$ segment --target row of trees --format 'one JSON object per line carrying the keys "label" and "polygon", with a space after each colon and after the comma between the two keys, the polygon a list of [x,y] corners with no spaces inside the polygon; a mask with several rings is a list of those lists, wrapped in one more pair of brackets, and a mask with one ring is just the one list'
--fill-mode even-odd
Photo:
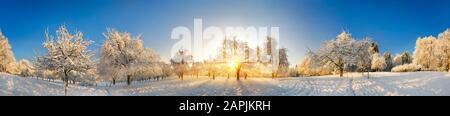
{"label": "row of trees", "polygon": [[104,35],[106,39],[101,49],[100,61],[98,65],[100,74],[111,78],[113,84],[115,84],[117,80],[126,80],[127,84],[130,85],[133,79],[140,80],[150,79],[152,77],[160,77],[164,76],[161,67],[165,63],[160,62],[160,59],[156,52],[151,49],[143,47],[142,40],[141,36],[133,37],[132,38],[131,34],[126,32],[122,33],[117,31],[113,29],[109,29]]}
{"label": "row of trees", "polygon": [[[171,60],[170,64],[162,62],[157,53],[153,49],[143,47],[141,36],[133,36],[127,32],[120,32],[113,29],[109,29],[104,34],[105,40],[99,51],[99,60],[94,60],[94,53],[88,49],[91,45],[91,41],[85,39],[82,32],[77,31],[72,33],[65,26],[61,26],[56,31],[55,35],[45,32],[45,40],[42,45],[46,50],[46,54],[38,54],[33,61],[23,60],[16,62],[7,39],[0,32],[0,72],[3,72],[20,75],[27,77],[31,76],[46,79],[50,81],[61,80],[63,81],[66,89],[69,84],[87,84],[92,85],[99,81],[110,81],[113,86],[118,82],[126,82],[128,86],[134,81],[153,79],[163,79],[175,73],[182,80],[184,75],[190,75],[197,76],[201,75],[215,78],[217,76],[234,76],[238,77],[242,76],[246,77],[251,76],[291,76],[296,72],[289,69],[289,63],[286,48],[276,49],[276,41],[269,37],[264,47],[251,48],[244,42],[233,39],[225,39],[220,51],[221,54],[212,59],[203,61],[193,61],[193,57],[186,50],[180,50]],[[279,55],[279,65],[270,64],[274,57],[271,53],[276,50]],[[250,56],[250,52],[256,52],[256,58],[252,59],[257,61],[251,61]],[[278,70],[271,70],[274,66],[278,67]]]}
{"label": "row of trees", "polygon": [[373,41],[369,39],[354,40],[348,32],[343,32],[334,39],[326,42],[316,51],[310,50],[304,59],[298,66],[298,72],[303,75],[309,76],[324,75],[335,73],[339,73],[342,77],[344,72],[362,72],[385,71],[405,72],[406,71],[449,71],[450,67],[450,28],[439,34],[437,38],[433,36],[419,37],[416,42],[416,46],[412,56],[406,51],[401,54],[398,54],[394,56],[389,52],[385,52],[381,55],[379,52],[378,45]]}
{"label": "row of trees", "polygon": [[[216,76],[235,77],[239,80],[241,76],[245,78],[250,77],[260,77],[269,76],[273,77],[282,76],[294,76],[296,72],[289,68],[289,63],[286,48],[275,49],[276,42],[273,38],[267,37],[265,44],[261,47],[252,48],[247,45],[247,42],[240,41],[233,38],[229,38],[225,37],[220,47],[218,47],[219,51],[216,57],[203,61],[194,61],[193,58],[194,56],[190,55],[189,51],[185,50],[179,50],[177,54],[171,59],[171,64],[174,68],[173,69],[174,73],[181,79],[183,79],[183,75],[188,75],[199,76],[199,75],[211,77],[215,79]],[[276,57],[279,62],[277,64],[272,64],[272,62]],[[272,51],[278,51],[278,57],[272,54]],[[277,70],[272,70],[273,66],[277,67]]]}
{"label": "row of trees", "polygon": [[412,61],[409,53],[405,51],[403,54],[397,55],[393,58],[390,52],[384,52],[381,56],[377,43],[367,38],[360,40],[356,40],[352,37],[350,33],[344,31],[335,38],[335,39],[327,41],[316,51],[310,50],[304,59],[297,67],[298,72],[302,75],[310,76],[325,75],[334,73],[338,73],[342,77],[345,72],[362,72],[385,71],[390,71],[393,67],[404,64],[408,64]]}
{"label": "row of trees", "polygon": [[33,64],[29,61],[25,59],[23,59],[18,62],[16,62],[16,60],[14,56],[7,38],[5,37],[1,31],[0,32],[0,72],[1,72],[20,75],[25,76],[29,76],[33,74],[34,73],[33,70],[31,70]]}
{"label": "row of trees", "polygon": [[423,70],[444,71],[448,71],[450,68],[450,30],[448,29],[443,32],[439,34],[437,38],[433,36],[422,37],[417,39],[416,44],[416,48],[413,55],[414,60],[413,61],[414,64],[423,66]]}
{"label": "row of trees", "polygon": [[22,60],[16,63],[13,53],[6,37],[0,31],[0,72],[4,72],[24,76],[34,76],[48,79],[49,80],[60,79],[64,82],[65,88],[71,83],[93,84],[99,80],[110,80],[114,85],[118,81],[126,81],[129,86],[133,80],[145,80],[154,78],[161,79],[170,75],[171,66],[160,61],[159,55],[153,50],[149,48],[144,48],[142,43],[141,36],[132,37],[130,33],[117,31],[113,29],[109,29],[104,34],[105,40],[100,51],[100,62],[94,62],[92,56],[94,55],[88,48],[91,42],[83,38],[83,34],[80,32],[71,33],[65,26],[60,26],[56,32],[56,36],[52,36],[47,31],[43,45],[47,52],[42,55],[38,55],[33,62],[26,60]]}
{"label": "row of trees", "polygon": [[375,52],[378,52],[378,48],[370,39],[356,40],[352,38],[350,34],[344,31],[336,37],[337,38],[332,40],[324,42],[323,46],[316,51],[309,50],[307,55],[307,59],[300,65],[299,70],[301,74],[308,75],[316,75],[329,74],[333,72],[338,72],[342,78],[344,71],[369,71],[371,66],[372,60],[371,56],[374,56]]}

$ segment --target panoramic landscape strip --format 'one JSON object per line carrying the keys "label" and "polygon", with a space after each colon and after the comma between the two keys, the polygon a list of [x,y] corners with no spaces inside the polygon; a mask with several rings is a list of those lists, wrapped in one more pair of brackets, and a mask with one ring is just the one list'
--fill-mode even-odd
{"label": "panoramic landscape strip", "polygon": [[380,0],[355,1],[349,0],[338,1],[312,0],[285,1],[271,0],[251,0],[237,1],[213,0],[209,1],[197,0],[193,1],[173,0],[166,1],[134,0],[130,1],[112,0],[81,1],[74,0],[62,1],[46,0],[38,1],[5,0],[0,6],[0,96],[446,96],[450,95],[450,10],[447,1],[438,0],[426,1]]}

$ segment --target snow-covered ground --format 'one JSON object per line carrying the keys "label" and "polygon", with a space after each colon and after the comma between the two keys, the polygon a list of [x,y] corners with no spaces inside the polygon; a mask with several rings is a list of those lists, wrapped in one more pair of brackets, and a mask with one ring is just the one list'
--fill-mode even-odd
{"label": "snow-covered ground", "polygon": [[[444,72],[418,72],[402,73],[379,72],[375,73],[370,73],[370,79],[360,73],[347,73],[343,79],[335,75],[314,77],[296,77],[272,79],[270,78],[255,78],[243,79],[239,81],[233,78],[216,78],[215,80],[205,77],[196,78],[194,77],[185,77],[184,81],[173,77],[166,80],[160,81],[134,82],[130,87],[122,84],[110,87],[101,86],[95,87],[87,87],[75,85],[70,85],[68,92],[69,95],[135,95],[139,96],[143,95],[160,96],[172,95],[203,96],[218,96],[227,95],[252,96],[256,95],[273,96],[330,96],[341,95],[345,96],[390,95],[450,95],[450,73]],[[33,78],[27,78],[14,76],[6,74],[0,74],[0,95],[64,95],[63,83],[59,82],[50,82]]]}
{"label": "snow-covered ground", "polygon": [[[50,95],[53,96],[64,95],[64,90],[63,85],[65,85],[61,82],[49,82],[47,81],[29,77],[23,77],[15,76],[3,73],[0,73],[0,94],[1,96],[10,95],[27,95],[46,96]],[[68,91],[69,89],[68,95],[81,95],[79,96],[86,95],[109,95],[103,90],[81,86],[71,85],[68,87]]]}

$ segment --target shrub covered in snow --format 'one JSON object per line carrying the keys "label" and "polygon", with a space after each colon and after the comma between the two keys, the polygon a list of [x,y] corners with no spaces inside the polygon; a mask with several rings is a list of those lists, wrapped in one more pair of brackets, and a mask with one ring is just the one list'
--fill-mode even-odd
{"label": "shrub covered in snow", "polygon": [[390,71],[395,72],[412,72],[419,71],[424,68],[422,67],[424,66],[413,64],[403,64],[405,65],[400,65],[395,67]]}

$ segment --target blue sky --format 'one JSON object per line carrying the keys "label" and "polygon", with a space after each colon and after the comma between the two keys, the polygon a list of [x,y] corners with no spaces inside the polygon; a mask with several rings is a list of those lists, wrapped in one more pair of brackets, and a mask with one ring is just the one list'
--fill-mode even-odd
{"label": "blue sky", "polygon": [[381,51],[389,50],[393,53],[399,53],[405,50],[413,51],[416,37],[435,35],[450,27],[450,1],[446,0],[0,0],[0,27],[4,34],[9,40],[17,59],[27,58],[31,59],[37,54],[41,54],[45,52],[41,45],[44,40],[44,33],[47,29],[54,34],[57,27],[64,24],[72,30],[83,31],[85,38],[95,41],[90,50],[97,50],[104,41],[103,33],[107,27],[114,28],[120,31],[126,31],[135,35],[142,34],[145,46],[155,49],[164,59],[170,56],[169,51],[176,40],[171,40],[170,35],[173,28],[179,26],[185,26],[193,30],[193,18],[202,18],[204,27],[211,26],[225,27],[230,26],[276,26],[280,27],[281,46],[288,48],[289,60],[293,63],[298,63],[305,53],[307,48],[318,48],[324,40],[332,39],[343,30],[349,31],[356,38],[370,37],[380,44]]}

